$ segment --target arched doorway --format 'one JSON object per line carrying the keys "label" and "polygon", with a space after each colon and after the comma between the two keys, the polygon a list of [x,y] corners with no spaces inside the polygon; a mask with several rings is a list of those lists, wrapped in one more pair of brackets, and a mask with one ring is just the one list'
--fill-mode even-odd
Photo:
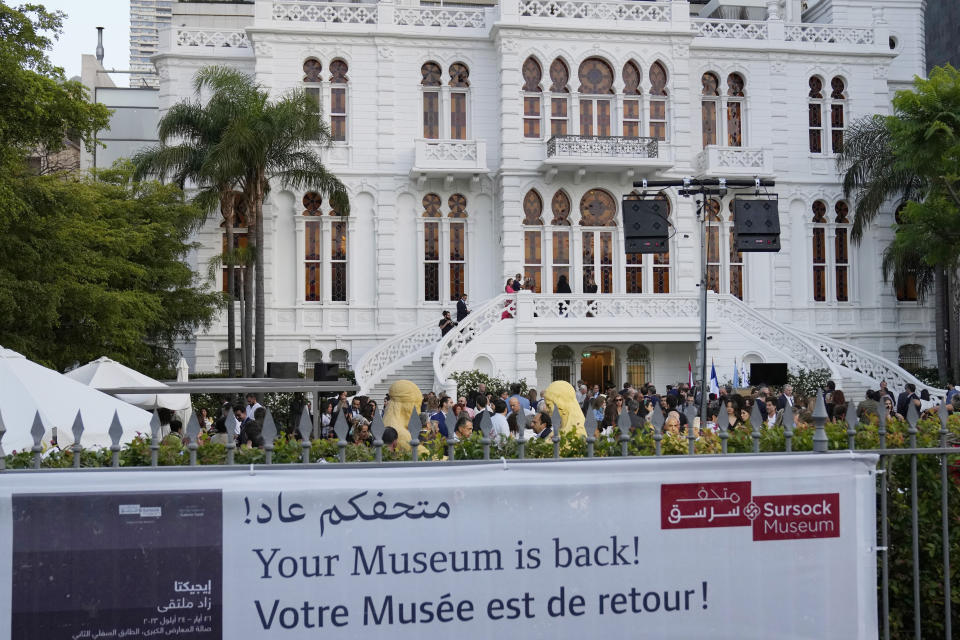
{"label": "arched doorway", "polygon": [[615,350],[608,347],[587,347],[581,351],[581,378],[588,386],[598,385],[603,390],[609,385],[616,385]]}

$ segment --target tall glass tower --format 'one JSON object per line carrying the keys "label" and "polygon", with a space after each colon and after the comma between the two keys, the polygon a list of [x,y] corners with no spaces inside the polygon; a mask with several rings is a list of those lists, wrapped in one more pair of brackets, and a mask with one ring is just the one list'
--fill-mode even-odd
{"label": "tall glass tower", "polygon": [[157,87],[159,83],[155,70],[150,61],[150,56],[157,52],[160,27],[171,22],[171,0],[130,0],[130,69],[135,72],[130,77],[130,87]]}

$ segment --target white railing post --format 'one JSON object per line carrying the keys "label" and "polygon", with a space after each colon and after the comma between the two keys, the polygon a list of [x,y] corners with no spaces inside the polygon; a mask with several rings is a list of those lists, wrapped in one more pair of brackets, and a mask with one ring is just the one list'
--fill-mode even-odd
{"label": "white railing post", "polygon": [[392,26],[394,24],[395,6],[395,0],[379,0],[377,7],[377,21],[379,25],[388,25]]}

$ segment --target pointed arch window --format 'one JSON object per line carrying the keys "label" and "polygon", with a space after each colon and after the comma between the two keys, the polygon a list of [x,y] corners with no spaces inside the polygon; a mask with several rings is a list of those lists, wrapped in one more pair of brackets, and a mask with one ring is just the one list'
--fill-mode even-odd
{"label": "pointed arch window", "polygon": [[634,344],[628,348],[626,361],[627,365],[627,381],[631,383],[635,388],[639,389],[650,380],[650,358],[649,351],[644,345]]}
{"label": "pointed arch window", "polygon": [[336,58],[330,64],[330,103],[331,135],[334,142],[343,142],[347,140],[347,86],[348,80],[347,76],[348,66],[346,62]]}
{"label": "pointed arch window", "polygon": [[732,147],[743,146],[744,119],[745,81],[740,74],[732,73],[727,76],[725,94],[720,85],[720,77],[712,72],[706,72],[701,78],[701,114],[703,147],[720,144]]}
{"label": "pointed arch window", "polygon": [[813,203],[813,212],[812,247],[813,279],[813,292],[815,301],[827,301],[827,279],[826,275],[827,265],[826,230],[827,223],[825,202],[819,200]]}
{"label": "pointed arch window", "polygon": [[726,116],[726,134],[727,146],[734,147],[739,147],[743,145],[744,117],[744,102],[745,96],[744,92],[745,82],[742,76],[736,73],[731,73],[727,77]]}
{"label": "pointed arch window", "polygon": [[613,89],[614,75],[611,67],[604,59],[593,57],[583,61],[578,70],[580,98],[579,102],[580,116],[580,136],[611,136],[611,131],[613,100]]}
{"label": "pointed arch window", "polygon": [[338,302],[347,302],[348,298],[348,225],[346,217],[334,211],[329,214],[333,217],[331,228],[331,301]]}
{"label": "pointed arch window", "polygon": [[571,208],[570,198],[564,190],[557,190],[552,198],[551,203],[551,209],[552,213],[550,246],[552,291],[556,294],[561,276],[565,278],[572,291],[575,284],[571,279],[571,233],[569,216]]}
{"label": "pointed arch window", "polygon": [[305,379],[310,380],[314,379],[314,371],[315,365],[323,362],[323,355],[320,350],[312,349],[307,349],[303,355],[303,360],[304,364],[303,369]]}
{"label": "pointed arch window", "polygon": [[440,135],[440,91],[442,70],[436,62],[425,62],[421,68],[422,106],[423,120],[423,137],[427,139],[438,139]]}
{"label": "pointed arch window", "polygon": [[657,140],[666,141],[668,137],[668,126],[667,91],[666,87],[668,79],[666,69],[660,61],[656,61],[651,66],[649,70],[650,89],[649,106],[649,136]]}
{"label": "pointed arch window", "polygon": [[551,380],[556,381],[560,380],[573,383],[574,371],[574,352],[568,345],[560,345],[551,350]]}
{"label": "pointed arch window", "polygon": [[836,301],[841,302],[849,302],[849,269],[850,265],[849,254],[849,232],[850,228],[849,213],[849,208],[846,202],[838,201],[835,207],[834,250],[834,261]]}
{"label": "pointed arch window", "polygon": [[[331,209],[328,216],[323,215],[321,196],[315,192],[308,192],[301,198],[304,209],[302,213],[304,240],[303,267],[303,281],[304,301],[309,302],[348,302],[348,218]],[[329,270],[325,270],[324,263],[325,259],[329,265]],[[328,292],[327,297],[323,298],[324,291]],[[325,247],[329,252],[325,254]]]}
{"label": "pointed arch window", "polygon": [[458,62],[453,64],[449,67],[450,105],[450,138],[457,140],[467,139],[468,133],[469,71],[468,65]]}
{"label": "pointed arch window", "polygon": [[[895,292],[897,301],[909,301],[916,302],[918,299],[917,284],[916,276],[912,273],[906,275],[902,282],[895,282]],[[895,221],[898,226],[905,223],[902,216],[903,212],[906,207],[906,203],[901,203],[894,212]]]}
{"label": "pointed arch window", "polygon": [[[453,194],[446,201],[448,212],[445,217],[442,212],[442,198],[434,193],[427,193],[422,200],[423,276],[423,300],[439,302],[445,300],[456,301],[467,289],[467,199],[461,194]],[[447,297],[441,296],[444,289],[448,292]]]}
{"label": "pointed arch window", "polygon": [[707,218],[707,289],[719,293],[729,293],[743,300],[743,254],[735,248],[733,229],[733,200],[731,199],[728,206],[729,214],[724,220],[721,204],[718,200],[710,199],[705,203],[705,211]]}
{"label": "pointed arch window", "polygon": [[600,189],[591,189],[585,193],[580,202],[581,227],[601,227],[597,229],[581,229],[582,267],[583,290],[589,293],[594,286],[599,293],[612,293],[614,285],[613,279],[614,261],[614,231],[605,229],[616,226],[615,220],[617,211],[616,202],[607,191]]}
{"label": "pointed arch window", "polygon": [[523,238],[524,248],[524,282],[534,282],[534,291],[538,293],[542,292],[542,282],[543,260],[542,254],[543,230],[542,211],[543,207],[542,198],[536,190],[532,189],[526,195],[523,200],[524,226],[524,234]]}
{"label": "pointed arch window", "polygon": [[523,86],[523,134],[525,138],[539,139],[541,135],[541,90],[542,69],[538,61],[532,56],[526,59],[522,66]]}
{"label": "pointed arch window", "polygon": [[823,79],[819,76],[813,76],[809,79],[808,108],[809,136],[809,149],[811,153],[838,153],[843,147],[846,118],[846,102],[848,98],[845,80],[838,75],[831,80],[829,93],[825,87]]}
{"label": "pointed arch window", "polygon": [[321,208],[322,200],[319,194],[315,192],[308,192],[302,199],[304,210],[302,215],[309,218],[305,224],[305,249],[304,260],[305,282],[305,301],[317,302],[321,300],[323,266],[322,265],[322,221],[319,217],[322,213]]}
{"label": "pointed arch window", "polygon": [[707,72],[701,76],[701,107],[702,141],[704,147],[717,144],[718,136],[718,114],[720,110],[719,87],[719,79],[713,72]]}
{"label": "pointed arch window", "polygon": [[623,68],[622,75],[624,86],[623,94],[622,127],[622,136],[630,138],[640,137],[641,127],[641,110],[642,98],[640,86],[642,75],[639,67],[634,61],[628,61]]}
{"label": "pointed arch window", "polygon": [[322,87],[323,83],[322,72],[322,63],[315,58],[309,58],[304,61],[302,68],[304,73],[303,80],[305,94],[311,105],[311,111],[319,120],[322,110]]}
{"label": "pointed arch window", "polygon": [[549,70],[551,83],[550,90],[552,96],[550,100],[550,119],[552,136],[564,136],[568,134],[569,111],[569,70],[565,62],[558,57],[552,63]]}

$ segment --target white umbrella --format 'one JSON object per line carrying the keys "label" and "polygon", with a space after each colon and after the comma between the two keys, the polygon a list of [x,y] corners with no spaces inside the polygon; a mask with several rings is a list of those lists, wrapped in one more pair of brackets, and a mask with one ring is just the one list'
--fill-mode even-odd
{"label": "white umbrella", "polygon": [[[107,357],[104,356],[65,374],[69,378],[96,389],[167,386],[162,383]],[[190,394],[118,394],[118,399],[146,410],[165,408],[175,411],[191,409]]]}
{"label": "white umbrella", "polygon": [[0,412],[6,431],[0,443],[7,454],[15,450],[29,449],[34,445],[30,430],[38,410],[45,427],[43,444],[49,444],[52,437],[52,429],[56,428],[60,447],[73,444],[72,426],[79,410],[85,427],[80,444],[85,447],[108,446],[112,444],[108,433],[115,411],[123,429],[120,443],[130,442],[138,432],[149,433],[150,413],[103,393],[29,360],[17,352],[0,347]]}

